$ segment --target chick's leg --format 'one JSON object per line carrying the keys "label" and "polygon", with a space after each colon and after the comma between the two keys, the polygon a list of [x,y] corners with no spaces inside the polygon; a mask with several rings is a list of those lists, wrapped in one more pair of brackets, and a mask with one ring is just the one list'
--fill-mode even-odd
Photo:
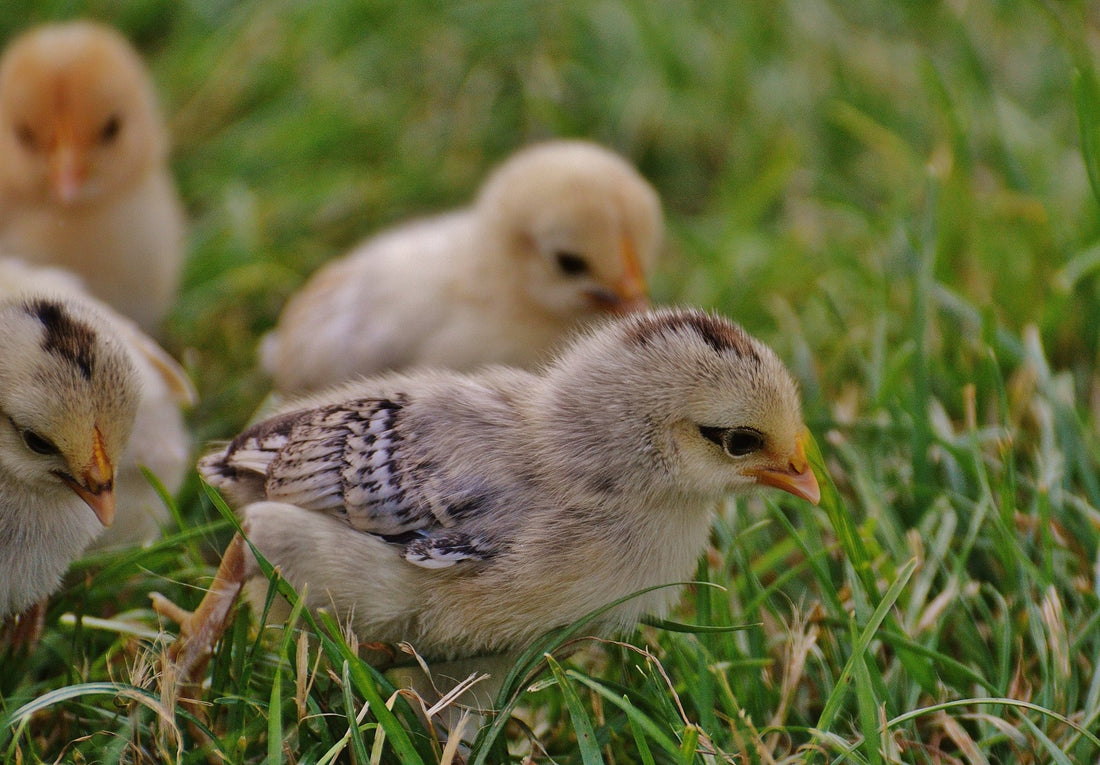
{"label": "chick's leg", "polygon": [[35,647],[43,631],[46,613],[47,600],[45,599],[36,603],[21,614],[13,617],[7,622],[0,622],[0,648],[7,646],[17,651],[25,650],[30,651]]}
{"label": "chick's leg", "polygon": [[235,534],[225,551],[210,589],[194,612],[186,611],[159,593],[151,593],[152,605],[158,614],[179,624],[180,632],[175,642],[168,648],[168,658],[175,666],[178,677],[185,682],[198,683],[203,676],[214,647],[224,632],[229,615],[245,581],[250,574],[249,565],[250,560],[244,539],[240,534]]}

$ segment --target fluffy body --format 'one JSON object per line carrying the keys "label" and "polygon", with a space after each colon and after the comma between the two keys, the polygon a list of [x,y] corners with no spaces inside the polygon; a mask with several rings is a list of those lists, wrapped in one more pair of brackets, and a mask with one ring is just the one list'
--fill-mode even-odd
{"label": "fluffy body", "polygon": [[195,392],[185,372],[174,359],[131,321],[90,296],[74,275],[60,269],[30,266],[14,259],[0,257],[0,298],[46,296],[94,309],[113,334],[122,344],[134,368],[141,392],[130,437],[116,464],[115,489],[117,510],[114,523],[93,541],[89,548],[100,549],[147,542],[155,538],[168,520],[168,510],[141,470],[143,466],[151,471],[172,495],[178,491],[190,466],[192,444],[181,409],[194,402]]}
{"label": "fluffy body", "polygon": [[127,441],[139,402],[140,384],[128,352],[102,316],[85,305],[42,298],[0,300],[0,620],[28,610],[56,589],[65,570],[110,519],[113,469]]}
{"label": "fluffy body", "polygon": [[151,81],[139,56],[119,33],[97,23],[81,21],[37,27],[12,41],[0,62],[0,249],[41,264],[61,266],[78,273],[91,293],[138,323],[146,331],[153,331],[176,297],[184,247],[184,214],[167,166],[167,136]]}
{"label": "fluffy body", "polygon": [[441,366],[464,371],[490,363],[530,366],[541,360],[576,325],[606,313],[634,310],[645,306],[646,276],[655,265],[663,234],[661,207],[654,189],[622,158],[595,144],[578,141],[554,141],[523,150],[494,171],[471,207],[411,223],[368,239],[347,256],[323,267],[288,303],[275,330],[266,337],[261,350],[262,362],[282,393],[314,391],[359,376],[422,366]]}
{"label": "fluffy body", "polygon": [[[796,386],[775,353],[724,319],[696,311],[665,310],[613,321],[581,337],[538,373],[500,366],[471,374],[434,370],[360,381],[293,403],[199,462],[200,473],[239,507],[249,540],[300,592],[307,585],[309,607],[333,606],[364,641],[410,641],[425,657],[444,659],[513,650],[554,626],[567,624],[600,607],[645,588],[689,579],[707,538],[717,500],[770,484],[816,502],[818,488],[801,446],[804,431]],[[678,596],[670,586],[632,599],[604,616],[603,631],[620,632],[646,613],[663,614]],[[244,577],[258,573],[250,560]]]}

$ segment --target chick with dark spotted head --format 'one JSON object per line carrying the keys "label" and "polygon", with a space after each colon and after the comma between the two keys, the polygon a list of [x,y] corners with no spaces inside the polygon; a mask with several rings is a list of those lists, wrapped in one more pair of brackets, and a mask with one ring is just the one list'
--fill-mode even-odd
{"label": "chick with dark spotted head", "polygon": [[48,298],[0,301],[0,620],[17,614],[33,633],[40,602],[56,589],[66,568],[114,518],[114,479],[118,456],[126,444],[139,403],[140,388],[133,364],[126,350],[95,311],[78,303]]}
{"label": "chick with dark spotted head", "polygon": [[[612,321],[577,338],[557,359],[538,372],[500,367],[469,374],[435,370],[356,382],[294,403],[199,462],[200,473],[238,505],[249,540],[306,596],[309,607],[333,607],[363,641],[410,642],[425,658],[445,660],[518,650],[549,628],[566,625],[599,608],[649,587],[690,580],[720,499],[771,486],[816,504],[819,488],[804,451],[805,432],[796,384],[773,351],[724,318],[694,310],[661,310]],[[259,573],[239,536],[227,552],[212,593],[193,615],[156,596],[157,610],[181,621],[181,638],[173,651],[186,674],[201,669],[242,581]],[[644,614],[664,614],[676,599],[675,588],[663,588],[629,600],[606,613],[598,630],[611,634],[629,628]]]}

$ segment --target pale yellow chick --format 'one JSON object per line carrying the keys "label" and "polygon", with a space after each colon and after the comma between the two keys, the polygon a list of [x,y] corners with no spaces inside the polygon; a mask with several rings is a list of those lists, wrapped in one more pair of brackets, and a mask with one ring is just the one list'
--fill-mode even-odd
{"label": "pale yellow chick", "polygon": [[0,62],[0,249],[40,264],[61,266],[77,273],[94,295],[137,322],[145,331],[154,332],[176,297],[184,249],[184,216],[167,164],[168,141],[152,84],[140,57],[117,31],[97,23],[80,21],[37,27],[10,42]]}
{"label": "pale yellow chick", "polygon": [[662,206],[654,189],[621,157],[594,143],[572,140],[543,143],[520,151],[491,174],[472,207],[408,224],[367,240],[349,255],[322,268],[287,305],[276,328],[263,342],[262,361],[281,393],[315,391],[357,376],[389,370],[434,366],[466,371],[492,362],[529,367],[543,359],[578,324],[608,313],[625,313],[647,306],[647,278],[656,263],[663,236]]}
{"label": "pale yellow chick", "polygon": [[90,549],[101,549],[148,542],[157,537],[162,526],[169,521],[168,510],[142,472],[141,467],[149,469],[172,495],[178,491],[190,466],[191,440],[184,421],[182,408],[194,402],[195,391],[185,372],[173,358],[132,322],[88,295],[74,276],[60,269],[33,267],[14,259],[0,256],[0,300],[49,298],[92,311],[121,345],[134,369],[135,382],[139,391],[131,434],[116,463],[115,488],[115,521],[92,541]]}

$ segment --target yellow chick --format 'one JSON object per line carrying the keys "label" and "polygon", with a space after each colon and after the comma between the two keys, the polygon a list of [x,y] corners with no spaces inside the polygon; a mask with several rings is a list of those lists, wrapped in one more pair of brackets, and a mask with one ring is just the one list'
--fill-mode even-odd
{"label": "yellow chick", "polygon": [[88,543],[115,519],[116,498],[114,488],[118,458],[128,440],[141,390],[128,354],[111,329],[91,307],[60,298],[30,297],[0,301],[0,556],[0,644],[33,645],[42,627],[45,599],[59,586],[63,573]]}
{"label": "yellow chick", "polygon": [[260,357],[282,393],[312,392],[360,375],[413,367],[441,366],[464,371],[492,362],[531,367],[579,323],[609,313],[627,313],[647,306],[647,275],[653,270],[664,233],[659,196],[631,165],[609,150],[590,142],[571,140],[542,143],[518,152],[490,175],[472,207],[411,223],[368,239],[349,255],[324,267],[288,302],[277,327],[263,342]]}
{"label": "yellow chick", "polygon": [[116,501],[115,522],[96,536],[90,545],[93,550],[147,542],[157,537],[161,527],[169,521],[167,508],[142,472],[142,466],[151,471],[171,494],[179,489],[190,466],[191,442],[181,408],[194,402],[196,393],[186,373],[172,357],[132,322],[88,295],[73,275],[61,269],[33,267],[14,259],[0,256],[0,301],[48,299],[87,310],[95,315],[100,331],[114,338],[128,358],[139,393],[134,404],[131,434],[118,456],[114,486]]}
{"label": "yellow chick", "polygon": [[12,41],[0,61],[0,248],[40,264],[61,266],[77,273],[94,295],[137,322],[146,331],[154,331],[176,296],[184,249],[184,216],[167,164],[167,137],[152,84],[140,57],[117,31],[97,23],[80,21],[37,27]]}

